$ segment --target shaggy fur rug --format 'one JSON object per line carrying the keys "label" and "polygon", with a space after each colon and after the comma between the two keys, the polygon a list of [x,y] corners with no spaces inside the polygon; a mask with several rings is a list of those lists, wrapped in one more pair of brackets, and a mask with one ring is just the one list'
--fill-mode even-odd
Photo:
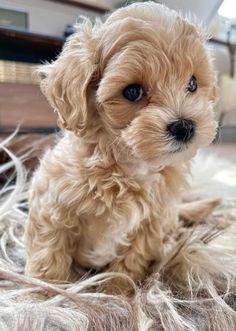
{"label": "shaggy fur rug", "polygon": [[[194,227],[186,227],[180,225],[178,234],[179,238],[178,243],[171,253],[163,262],[161,266],[146,281],[142,288],[136,287],[135,297],[127,298],[120,296],[111,296],[99,293],[99,284],[103,283],[109,277],[115,277],[114,274],[83,275],[79,282],[72,284],[51,284],[24,276],[25,252],[23,240],[24,226],[27,215],[27,207],[25,202],[27,197],[27,174],[22,164],[22,160],[18,158],[6,148],[10,138],[0,145],[9,155],[12,160],[0,166],[0,175],[4,173],[11,168],[15,169],[14,178],[10,176],[8,183],[1,188],[0,199],[0,331],[86,331],[90,330],[107,331],[149,331],[153,330],[160,331],[232,331],[236,330],[236,201],[236,166],[227,161],[218,158],[212,155],[201,154],[194,160],[192,168],[193,177],[191,181],[193,193],[198,196],[224,196],[224,205],[204,224],[200,224]],[[31,293],[40,291],[49,297],[43,299]]]}

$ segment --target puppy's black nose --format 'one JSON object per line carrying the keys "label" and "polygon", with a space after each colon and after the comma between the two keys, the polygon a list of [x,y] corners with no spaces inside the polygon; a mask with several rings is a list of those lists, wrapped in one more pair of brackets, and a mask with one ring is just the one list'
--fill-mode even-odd
{"label": "puppy's black nose", "polygon": [[169,132],[177,141],[182,142],[188,142],[193,138],[195,131],[195,126],[192,120],[186,119],[181,119],[172,123],[168,126],[168,130]]}

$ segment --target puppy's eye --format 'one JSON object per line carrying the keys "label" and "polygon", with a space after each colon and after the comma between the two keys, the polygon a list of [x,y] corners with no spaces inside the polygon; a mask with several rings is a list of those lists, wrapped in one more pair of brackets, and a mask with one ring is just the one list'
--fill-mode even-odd
{"label": "puppy's eye", "polygon": [[141,100],[143,96],[144,92],[144,91],[141,85],[137,84],[130,84],[132,85],[128,85],[123,91],[123,96],[130,101],[135,102],[137,102]]}
{"label": "puppy's eye", "polygon": [[195,76],[192,76],[190,80],[189,81],[187,88],[188,91],[192,93],[196,91],[197,89],[197,80]]}

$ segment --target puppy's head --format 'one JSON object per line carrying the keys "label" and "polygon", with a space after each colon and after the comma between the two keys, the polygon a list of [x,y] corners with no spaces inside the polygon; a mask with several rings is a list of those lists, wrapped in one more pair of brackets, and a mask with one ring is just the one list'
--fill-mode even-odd
{"label": "puppy's head", "polygon": [[188,159],[194,154],[199,147],[210,144],[215,137],[216,129],[213,108],[216,97],[216,76],[209,53],[206,46],[206,38],[201,29],[182,18],[175,12],[153,2],[135,4],[114,12],[103,24],[97,24],[93,27],[88,22],[78,28],[78,32],[70,38],[57,61],[46,67],[46,78],[43,83],[43,88],[49,100],[58,113],[60,125],[79,134],[83,134],[97,123],[111,139],[120,143],[112,144],[113,148],[125,150],[130,158],[153,165],[164,166],[168,164]]}

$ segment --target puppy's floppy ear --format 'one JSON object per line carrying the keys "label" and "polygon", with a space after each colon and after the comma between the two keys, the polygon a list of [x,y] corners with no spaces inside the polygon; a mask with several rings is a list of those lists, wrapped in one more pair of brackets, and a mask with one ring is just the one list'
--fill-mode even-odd
{"label": "puppy's floppy ear", "polygon": [[70,130],[78,134],[82,134],[87,128],[89,117],[88,100],[91,90],[91,83],[97,70],[96,59],[96,42],[93,36],[94,28],[88,19],[76,27],[77,31],[68,39],[63,48],[62,52],[56,61],[51,64],[45,65],[40,68],[39,72],[43,78],[41,82],[41,88],[51,105],[58,114],[58,125],[63,128]]}

